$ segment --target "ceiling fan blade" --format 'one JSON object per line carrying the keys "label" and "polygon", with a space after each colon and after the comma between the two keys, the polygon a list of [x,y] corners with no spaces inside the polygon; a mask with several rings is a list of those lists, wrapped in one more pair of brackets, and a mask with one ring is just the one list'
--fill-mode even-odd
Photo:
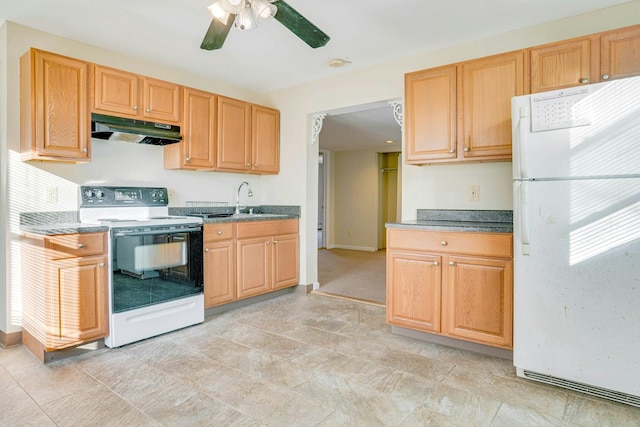
{"label": "ceiling fan blade", "polygon": [[274,17],[278,21],[311,47],[316,48],[326,45],[331,38],[294,9],[282,0],[277,0],[272,3],[277,7],[277,11]]}
{"label": "ceiling fan blade", "polygon": [[222,47],[233,24],[236,16],[232,14],[228,17],[227,24],[224,24],[217,19],[213,18],[200,47],[206,50],[214,50]]}

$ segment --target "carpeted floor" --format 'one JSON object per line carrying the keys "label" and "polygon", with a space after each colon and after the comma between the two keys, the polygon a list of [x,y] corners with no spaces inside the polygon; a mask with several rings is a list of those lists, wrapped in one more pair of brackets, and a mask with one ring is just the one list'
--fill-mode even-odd
{"label": "carpeted floor", "polygon": [[318,274],[320,286],[318,293],[358,300],[381,305],[386,305],[385,251],[372,252],[340,249],[320,249],[318,253]]}

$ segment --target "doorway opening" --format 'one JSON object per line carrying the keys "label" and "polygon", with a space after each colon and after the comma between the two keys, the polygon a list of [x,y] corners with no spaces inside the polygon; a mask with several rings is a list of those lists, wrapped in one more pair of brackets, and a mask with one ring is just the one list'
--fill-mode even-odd
{"label": "doorway opening", "polygon": [[319,137],[318,176],[318,272],[319,288],[315,292],[322,294],[380,305],[386,305],[386,276],[385,271],[386,249],[386,222],[395,222],[399,216],[399,200],[400,188],[399,159],[402,131],[394,117],[392,108],[387,101],[361,107],[355,111],[327,113]]}

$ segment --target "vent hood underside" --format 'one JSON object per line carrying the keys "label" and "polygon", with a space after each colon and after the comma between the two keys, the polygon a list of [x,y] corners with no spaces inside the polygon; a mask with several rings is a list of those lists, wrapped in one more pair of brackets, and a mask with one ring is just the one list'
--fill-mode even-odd
{"label": "vent hood underside", "polygon": [[92,121],[91,126],[91,137],[104,140],[129,142],[153,145],[164,145],[181,142],[182,138],[179,126],[165,124],[110,116],[92,113],[91,116]]}

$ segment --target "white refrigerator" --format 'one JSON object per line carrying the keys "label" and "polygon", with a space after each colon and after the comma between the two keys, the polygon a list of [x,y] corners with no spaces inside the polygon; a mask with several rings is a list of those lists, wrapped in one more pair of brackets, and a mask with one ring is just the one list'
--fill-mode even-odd
{"label": "white refrigerator", "polygon": [[518,97],[512,99],[514,222],[514,363],[519,376],[576,390],[640,407],[640,77],[637,77]]}

